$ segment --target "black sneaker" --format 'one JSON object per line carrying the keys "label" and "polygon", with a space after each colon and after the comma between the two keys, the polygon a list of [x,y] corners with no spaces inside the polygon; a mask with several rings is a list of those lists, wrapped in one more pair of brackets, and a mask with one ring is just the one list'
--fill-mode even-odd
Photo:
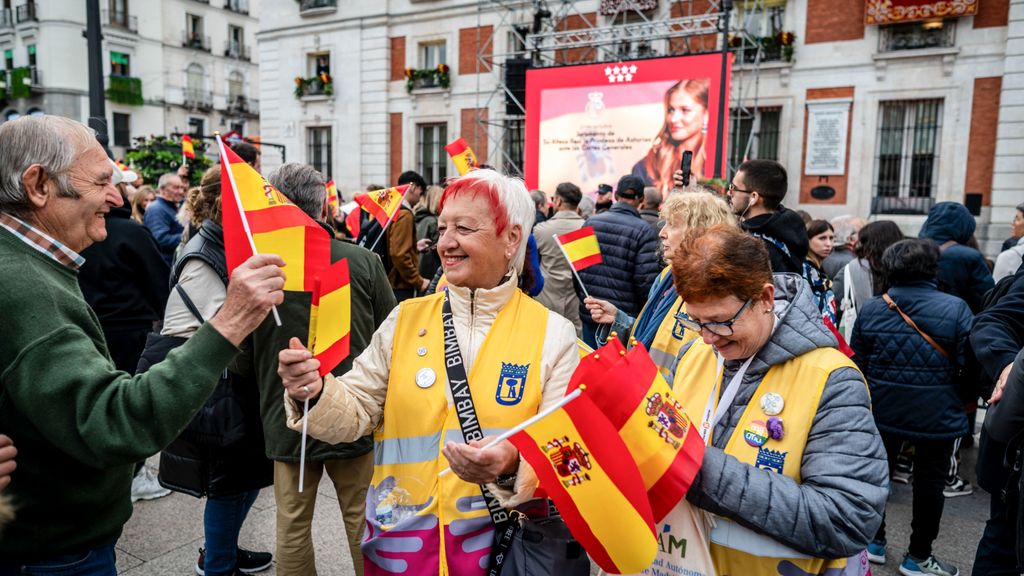
{"label": "black sneaker", "polygon": [[[272,565],[272,554],[267,552],[254,552],[238,548],[236,570],[241,573],[246,574],[258,573],[267,569]],[[199,556],[195,567],[195,571],[198,576],[205,576],[205,548],[199,548]]]}

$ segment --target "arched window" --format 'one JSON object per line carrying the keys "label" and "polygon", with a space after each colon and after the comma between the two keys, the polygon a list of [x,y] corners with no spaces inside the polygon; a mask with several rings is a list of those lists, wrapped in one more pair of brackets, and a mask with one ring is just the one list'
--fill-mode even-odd
{"label": "arched window", "polygon": [[192,63],[188,67],[186,71],[187,91],[189,96],[194,100],[198,100],[203,91],[204,79],[204,71],[202,66],[196,63]]}
{"label": "arched window", "polygon": [[232,71],[228,77],[228,101],[235,104],[240,98],[244,96],[244,78],[241,72],[237,71]]}

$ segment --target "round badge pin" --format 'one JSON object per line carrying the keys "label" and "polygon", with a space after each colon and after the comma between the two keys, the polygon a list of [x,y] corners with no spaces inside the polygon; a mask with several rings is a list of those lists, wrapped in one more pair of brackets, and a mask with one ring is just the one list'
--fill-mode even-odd
{"label": "round badge pin", "polygon": [[762,395],[760,399],[760,406],[763,412],[768,416],[774,416],[778,415],[783,411],[785,404],[784,399],[778,393],[770,392]]}
{"label": "round badge pin", "polygon": [[434,384],[436,380],[436,374],[431,368],[423,368],[418,370],[415,376],[415,382],[417,386],[424,389],[428,388]]}
{"label": "round badge pin", "polygon": [[764,421],[758,420],[754,420],[749,423],[743,432],[743,437],[746,443],[753,447],[761,447],[766,443],[769,437],[769,433]]}
{"label": "round badge pin", "polygon": [[417,350],[417,355],[421,357],[425,356],[427,353],[427,349],[424,347],[419,347]]}

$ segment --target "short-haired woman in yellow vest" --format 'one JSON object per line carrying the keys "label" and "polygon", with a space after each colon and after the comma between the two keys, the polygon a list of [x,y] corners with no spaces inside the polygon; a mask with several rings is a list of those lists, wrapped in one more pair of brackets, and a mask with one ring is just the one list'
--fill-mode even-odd
{"label": "short-haired woman in yellow vest", "polygon": [[617,332],[627,346],[631,346],[634,339],[644,344],[663,375],[670,381],[679,350],[684,343],[695,337],[694,333],[686,331],[674,316],[685,310],[683,301],[675,292],[670,271],[677,247],[684,233],[689,229],[710,227],[719,224],[736,225],[736,220],[726,202],[708,189],[700,187],[671,195],[662,205],[660,216],[665,223],[659,234],[662,243],[663,255],[668,264],[650,290],[647,303],[635,319],[618,309],[610,302],[590,297],[585,299],[585,304],[598,328],[597,333],[598,341],[603,343],[611,332]]}
{"label": "short-haired woman in yellow vest", "polygon": [[[318,364],[295,338],[289,350],[281,351],[279,370],[289,399],[285,401],[290,428],[302,429],[301,402],[308,397],[317,400],[308,413],[308,434],[330,443],[351,441],[373,431],[375,437],[375,467],[366,502],[367,530],[362,545],[366,574],[441,575],[484,575],[491,561],[494,524],[508,514],[503,510],[532,499],[536,477],[508,441],[482,452],[482,438],[500,434],[561,399],[579,359],[574,325],[523,294],[517,287],[535,208],[522,182],[482,168],[452,181],[440,203],[438,252],[449,284],[446,291],[402,302],[384,322],[346,375],[317,377]],[[484,483],[496,500],[481,493]],[[438,475],[449,464],[454,474]]]}
{"label": "short-haired woman in yellow vest", "polygon": [[886,456],[871,414],[869,394],[863,377],[850,360],[836,349],[836,339],[823,324],[809,285],[799,274],[772,274],[764,242],[732,227],[719,225],[706,230],[692,230],[684,236],[671,266],[675,285],[688,310],[678,316],[683,325],[702,336],[683,345],[672,388],[709,446],[686,500],[711,514],[711,553],[718,575],[862,575],[868,573],[866,548],[881,521],[888,490]]}

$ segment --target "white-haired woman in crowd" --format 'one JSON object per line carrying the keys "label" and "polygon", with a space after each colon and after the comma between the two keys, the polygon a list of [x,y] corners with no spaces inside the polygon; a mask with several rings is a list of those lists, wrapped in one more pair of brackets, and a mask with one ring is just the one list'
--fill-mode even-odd
{"label": "white-haired woman in crowd", "polygon": [[[348,442],[375,431],[375,469],[367,499],[367,536],[362,544],[366,573],[483,575],[490,565],[494,528],[480,485],[485,485],[507,509],[531,499],[537,479],[509,442],[481,451],[482,441],[463,443],[462,423],[469,437],[491,436],[516,425],[560,399],[578,362],[575,329],[569,322],[526,296],[517,287],[536,208],[522,182],[482,168],[449,183],[440,201],[438,250],[449,286],[443,292],[402,302],[374,334],[371,345],[355,361],[351,371],[340,377],[318,377],[318,364],[295,338],[279,358],[290,428],[302,429],[301,401],[317,399],[307,418],[309,435],[329,443]],[[449,464],[454,474],[438,475]]]}

